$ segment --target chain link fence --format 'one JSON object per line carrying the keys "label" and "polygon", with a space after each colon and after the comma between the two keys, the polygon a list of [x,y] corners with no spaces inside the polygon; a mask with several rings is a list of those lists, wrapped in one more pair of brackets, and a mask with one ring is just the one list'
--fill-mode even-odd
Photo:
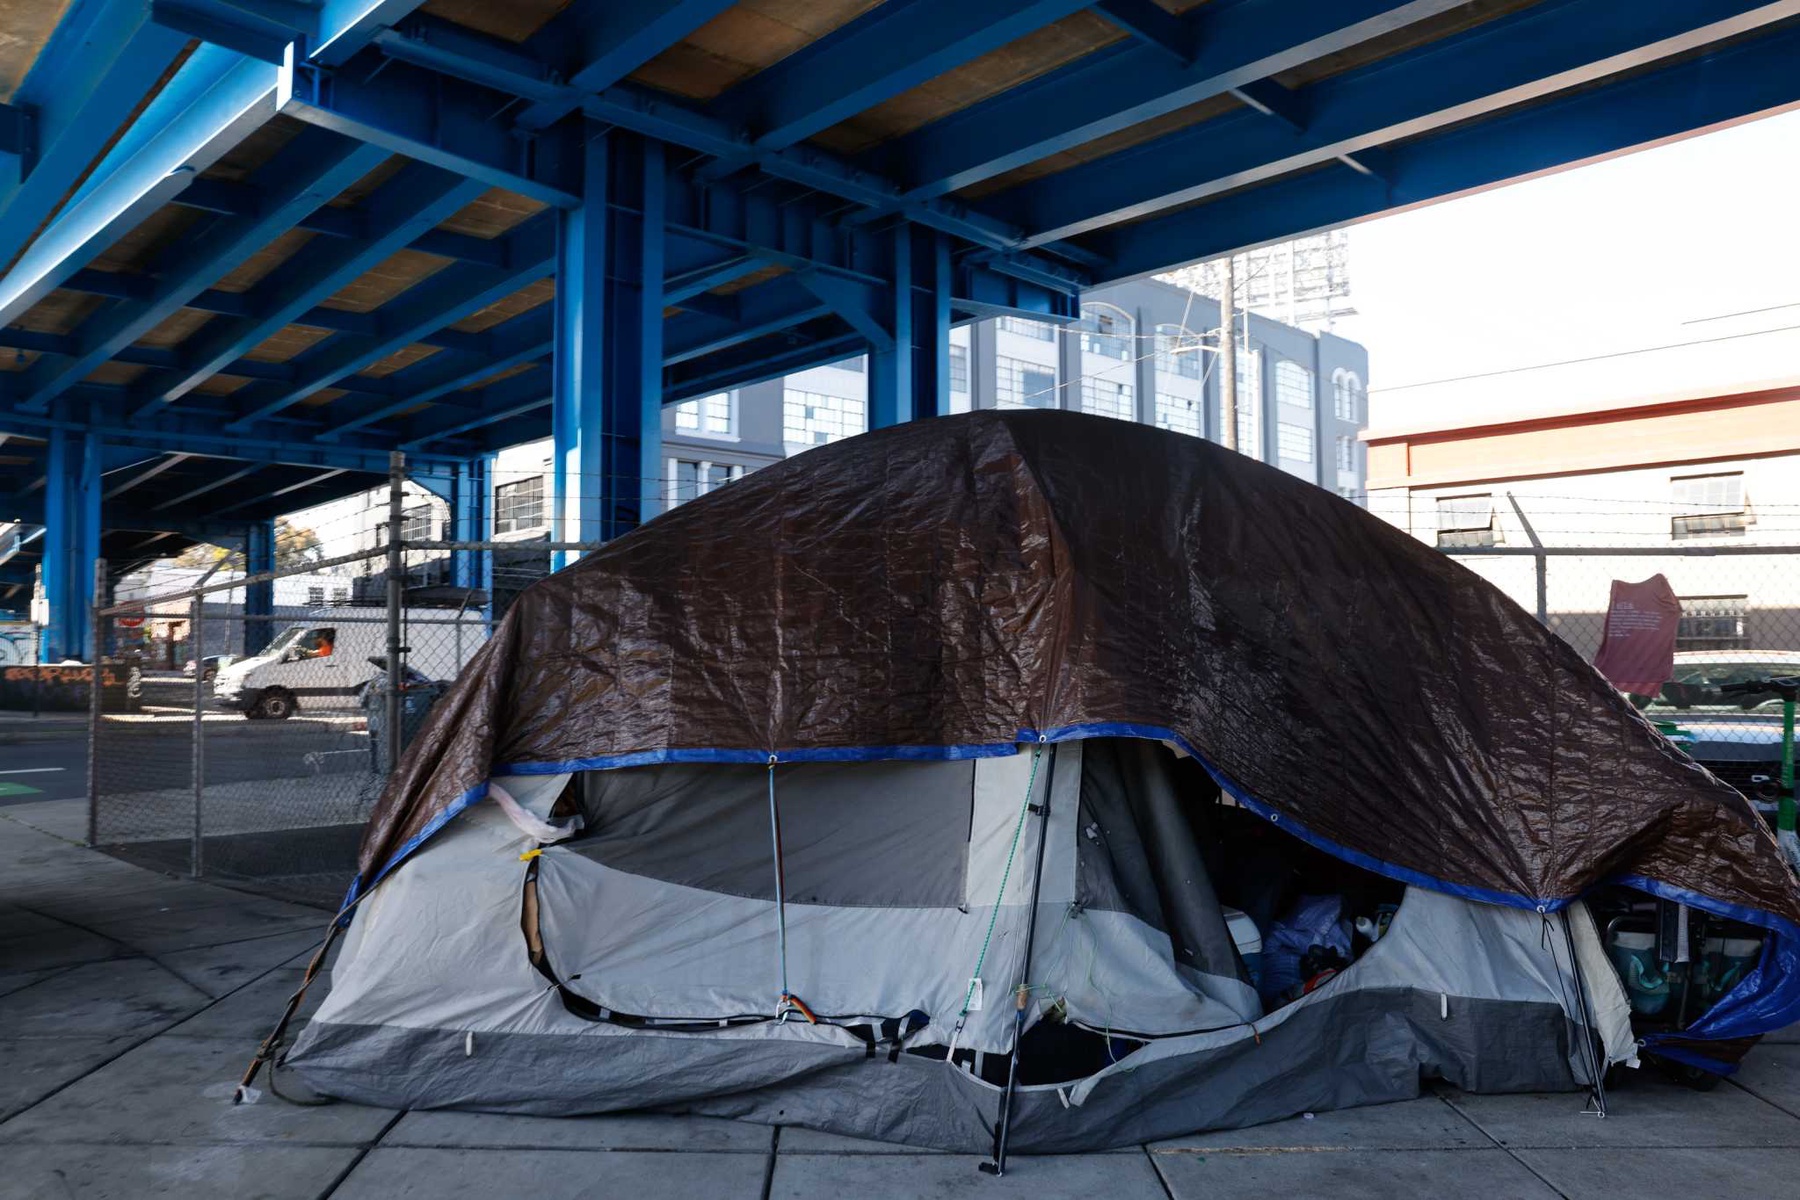
{"label": "chain link fence", "polygon": [[[316,530],[322,549],[350,548],[256,577],[216,581],[198,570],[177,590],[135,595],[96,612],[96,641],[112,650],[91,672],[103,685],[90,693],[90,842],[111,853],[164,871],[195,875],[326,907],[337,904],[352,874],[361,831],[400,751],[518,594],[586,545],[550,542],[550,487],[495,489],[473,529],[484,540],[453,540],[445,506],[395,473],[388,486]],[[1675,693],[1635,701],[1698,759],[1754,798],[1768,793],[1779,768],[1779,704],[1771,698],[1725,698],[1721,684],[1800,672],[1800,512],[1790,525],[1768,513],[1756,538],[1678,537],[1665,516],[1624,515],[1581,501],[1510,503],[1463,514],[1464,497],[1416,534],[1499,587],[1590,660],[1598,650],[1613,583],[1664,575],[1681,601]],[[250,583],[270,584],[261,612],[248,610]],[[402,664],[395,689],[386,666],[395,647]],[[1377,512],[1407,529],[1417,514]],[[693,496],[670,491],[663,501],[672,505]]]}

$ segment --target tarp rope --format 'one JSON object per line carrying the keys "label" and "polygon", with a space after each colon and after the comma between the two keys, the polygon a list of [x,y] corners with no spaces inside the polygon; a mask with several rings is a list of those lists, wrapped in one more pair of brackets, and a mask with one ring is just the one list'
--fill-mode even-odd
{"label": "tarp rope", "polygon": [[1022,798],[1014,831],[981,949],[953,1031],[947,1062],[951,1061],[958,1038],[966,1023],[991,943],[999,912],[1026,820],[1029,814],[1035,786],[1035,781],[1047,736],[1040,735],[1038,744],[1033,751],[1027,785]]}
{"label": "tarp rope", "polygon": [[778,933],[780,984],[781,990],[775,1016],[778,1021],[785,1020],[792,1012],[799,1012],[809,1023],[818,1024],[818,1018],[800,998],[791,992],[789,985],[787,957],[787,934],[785,918],[785,884],[780,823],[775,784],[776,755],[770,754],[767,773],[769,807],[775,874],[775,899]]}

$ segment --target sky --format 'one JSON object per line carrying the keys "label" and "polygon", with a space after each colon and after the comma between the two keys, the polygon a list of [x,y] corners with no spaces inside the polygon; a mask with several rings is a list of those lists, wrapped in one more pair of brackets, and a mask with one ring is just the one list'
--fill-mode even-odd
{"label": "sky", "polygon": [[[1356,226],[1350,237],[1351,300],[1358,315],[1338,321],[1336,331],[1370,350],[1370,428],[1389,429],[1596,406],[1612,401],[1704,388],[1727,388],[1800,374],[1800,110]],[[1539,365],[1601,355],[1598,361],[1549,367]]]}

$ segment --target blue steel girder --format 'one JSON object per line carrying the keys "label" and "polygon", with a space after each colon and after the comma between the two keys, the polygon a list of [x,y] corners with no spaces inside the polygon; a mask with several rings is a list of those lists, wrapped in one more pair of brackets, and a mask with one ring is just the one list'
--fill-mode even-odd
{"label": "blue steel girder", "polygon": [[25,411],[43,412],[54,398],[160,324],[192,298],[290,228],[299,216],[323,205],[386,160],[383,152],[327,134],[296,138],[266,166],[282,183],[271,191],[271,207],[256,217],[218,218],[179,249],[178,268],[159,280],[150,298],[142,302],[124,301],[86,321],[79,332],[80,351],[69,363],[40,362],[27,372]]}
{"label": "blue steel girder", "polygon": [[1056,241],[1353,155],[1645,66],[1800,14],[1800,0],[1562,0],[1530,7],[1405,54],[1323,80],[1292,95],[1291,103],[1306,116],[1299,132],[1254,110],[1230,114],[1017,187],[992,202],[1000,215],[1032,231],[1025,244]]}
{"label": "blue steel girder", "polygon": [[[549,407],[552,399],[553,373],[549,364],[539,364],[526,371],[468,393],[472,403],[478,403],[480,408],[442,406],[411,416],[402,436],[401,448],[411,453],[437,443]],[[541,437],[544,431],[541,426],[530,436]]]}
{"label": "blue steel girder", "polygon": [[667,319],[663,347],[663,363],[673,365],[787,329],[834,312],[833,306],[795,277],[781,276],[737,295],[737,320],[723,320],[703,312],[686,312]]}
{"label": "blue steel girder", "polygon": [[236,430],[279,412],[377,362],[400,349],[499,300],[548,275],[555,269],[553,213],[544,213],[527,221],[508,235],[509,259],[520,264],[505,271],[457,262],[419,282],[380,309],[382,334],[374,336],[339,335],[322,343],[295,359],[299,377],[292,385],[254,385],[240,390],[240,414],[227,428]]}
{"label": "blue steel girder", "polygon": [[1190,63],[1177,62],[1163,47],[1133,40],[1084,56],[1073,63],[948,116],[859,157],[858,164],[900,181],[907,203],[929,200],[1326,56],[1461,6],[1463,0],[1246,0],[1242,3],[1207,5],[1183,18],[1198,49]]}
{"label": "blue steel girder", "polygon": [[0,281],[0,325],[9,324],[176,195],[202,172],[275,114],[278,68],[218,48],[202,45],[147,106],[58,215],[33,241]]}
{"label": "blue steel girder", "polygon": [[814,321],[756,341],[731,346],[707,356],[672,365],[665,371],[664,402],[671,404],[777,378],[815,366],[840,361],[863,352],[864,340],[833,317]]}
{"label": "blue steel girder", "polygon": [[[179,206],[233,216],[252,216],[268,205],[264,189],[252,185],[213,179],[198,179],[172,200]],[[406,248],[440,257],[504,267],[504,251],[490,239],[428,227],[406,244]],[[383,233],[376,227],[377,217],[373,209],[326,207],[301,218],[296,228],[331,238],[365,242]],[[428,178],[430,169],[421,166],[415,179]]]}
{"label": "blue steel girder", "polygon": [[294,255],[258,284],[254,301],[259,317],[234,321],[213,321],[182,347],[183,367],[159,387],[153,406],[177,400],[351,282],[480,195],[484,185],[416,164],[404,169],[367,202],[370,239],[340,242]]}
{"label": "blue steel girder", "polygon": [[[559,66],[560,72],[577,94],[597,91],[616,83],[735,4],[737,0],[577,0],[525,42],[525,50]],[[579,108],[579,102],[563,94],[535,101],[517,115],[516,124],[527,130],[541,130]]]}
{"label": "blue steel girder", "polygon": [[523,137],[508,122],[495,119],[497,113],[516,101],[516,93],[498,91],[396,59],[377,70],[327,70],[302,62],[284,72],[287,88],[281,113],[492,186],[503,187],[557,207],[572,207],[580,202],[579,150],[572,126],[561,126]]}
{"label": "blue steel girder", "polygon": [[492,354],[476,357],[446,352],[434,355],[391,375],[398,398],[390,401],[352,402],[346,397],[334,402],[324,414],[329,426],[319,437],[330,442],[351,431],[382,423],[426,402],[454,408],[479,407],[462,397],[462,391],[506,370],[543,359],[552,352],[554,336],[552,305],[547,304],[511,319],[490,331],[494,347]]}
{"label": "blue steel girder", "polygon": [[[45,78],[21,87],[21,101],[36,104],[39,141],[37,162],[19,190],[0,189],[0,263],[25,247],[0,281],[0,325],[8,324],[166,203],[275,114],[291,84],[291,66],[262,61],[222,46],[201,44],[157,89],[154,85],[187,46],[187,38],[144,17],[145,1],[84,4],[68,17],[31,73]],[[377,22],[390,25],[417,7],[420,0],[325,0],[310,13],[306,44],[342,54],[362,48]],[[303,6],[246,0],[241,10],[298,13]],[[297,51],[291,43],[281,57],[290,65]],[[43,219],[59,204],[61,208],[46,226]],[[189,0],[203,8],[210,0]]]}
{"label": "blue steel girder", "polygon": [[[888,0],[735,86],[709,106],[713,116],[747,127],[756,149],[781,150],[1088,6],[1093,0]],[[721,170],[748,164],[748,159],[721,159]]]}
{"label": "blue steel girder", "polygon": [[97,153],[186,46],[186,38],[151,21],[142,0],[93,0],[70,6],[10,101],[29,118],[29,140],[18,155],[0,157],[0,264],[10,264],[81,177]]}
{"label": "blue steel girder", "polygon": [[[314,71],[315,88],[296,87],[307,99],[288,110],[310,121],[356,110],[369,131],[403,120],[425,132],[414,135],[410,148],[390,132],[388,147],[414,156],[434,146],[447,147],[506,185],[570,208],[580,194],[571,177],[572,148],[562,141],[549,164],[519,154],[517,146],[536,146],[567,128],[565,123],[545,129],[539,138],[511,142],[507,151],[487,146],[505,125],[488,119],[502,96],[577,106],[593,118],[709,156],[759,168],[763,173],[861,206],[877,205],[992,250],[1004,252],[1023,231],[998,223],[963,204],[938,201],[899,204],[899,185],[812,146],[762,149],[739,127],[660,94],[622,82],[592,93],[565,82],[552,66],[517,47],[420,14],[376,40],[376,48],[395,64],[355,81],[340,73],[330,80]],[[441,109],[430,119],[410,115],[422,106],[430,109],[438,95],[427,83],[435,74],[478,86],[451,93],[472,109],[486,103],[465,138],[444,133],[461,116]],[[1083,267],[1094,265],[1079,247],[1048,247],[1074,260],[1072,268],[1044,257],[1041,269],[1080,284]],[[381,89],[391,113],[360,94],[365,89]]]}
{"label": "blue steel girder", "polygon": [[237,433],[224,428],[235,410],[215,404],[174,405],[143,421],[129,419],[140,399],[127,389],[83,383],[60,399],[49,414],[29,414],[6,408],[4,390],[0,388],[0,433],[46,438],[53,429],[77,434],[86,432],[144,453],[160,450],[263,461],[384,472],[392,439],[351,434],[330,444],[317,439],[324,426],[311,420],[269,419]]}
{"label": "blue steel girder", "polygon": [[1112,261],[1118,281],[1167,269],[1171,262],[1193,261],[1362,219],[1394,208],[1434,201],[1534,173],[1563,168],[1647,144],[1800,104],[1800,28],[1790,28],[1499,115],[1493,119],[1395,145],[1385,152],[1381,178],[1342,167],[1329,167],[1090,236]]}

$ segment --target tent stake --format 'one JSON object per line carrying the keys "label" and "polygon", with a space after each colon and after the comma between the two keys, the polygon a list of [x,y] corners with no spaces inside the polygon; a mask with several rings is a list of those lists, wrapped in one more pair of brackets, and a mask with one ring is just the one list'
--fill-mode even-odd
{"label": "tent stake", "polygon": [[[1045,771],[1046,785],[1042,804],[1037,807],[1039,834],[1034,874],[1030,893],[1025,946],[1015,998],[1015,1022],[1013,1044],[1009,1060],[1007,1084],[1003,1094],[1001,1118],[997,1129],[993,1161],[978,1164],[982,1172],[998,1176],[1004,1175],[1021,1042],[1029,1000],[1030,986],[1029,982],[1042,873],[1044,863],[1053,788],[1056,753],[1052,751]],[[1040,745],[1047,742],[1047,736],[1040,734]]]}

